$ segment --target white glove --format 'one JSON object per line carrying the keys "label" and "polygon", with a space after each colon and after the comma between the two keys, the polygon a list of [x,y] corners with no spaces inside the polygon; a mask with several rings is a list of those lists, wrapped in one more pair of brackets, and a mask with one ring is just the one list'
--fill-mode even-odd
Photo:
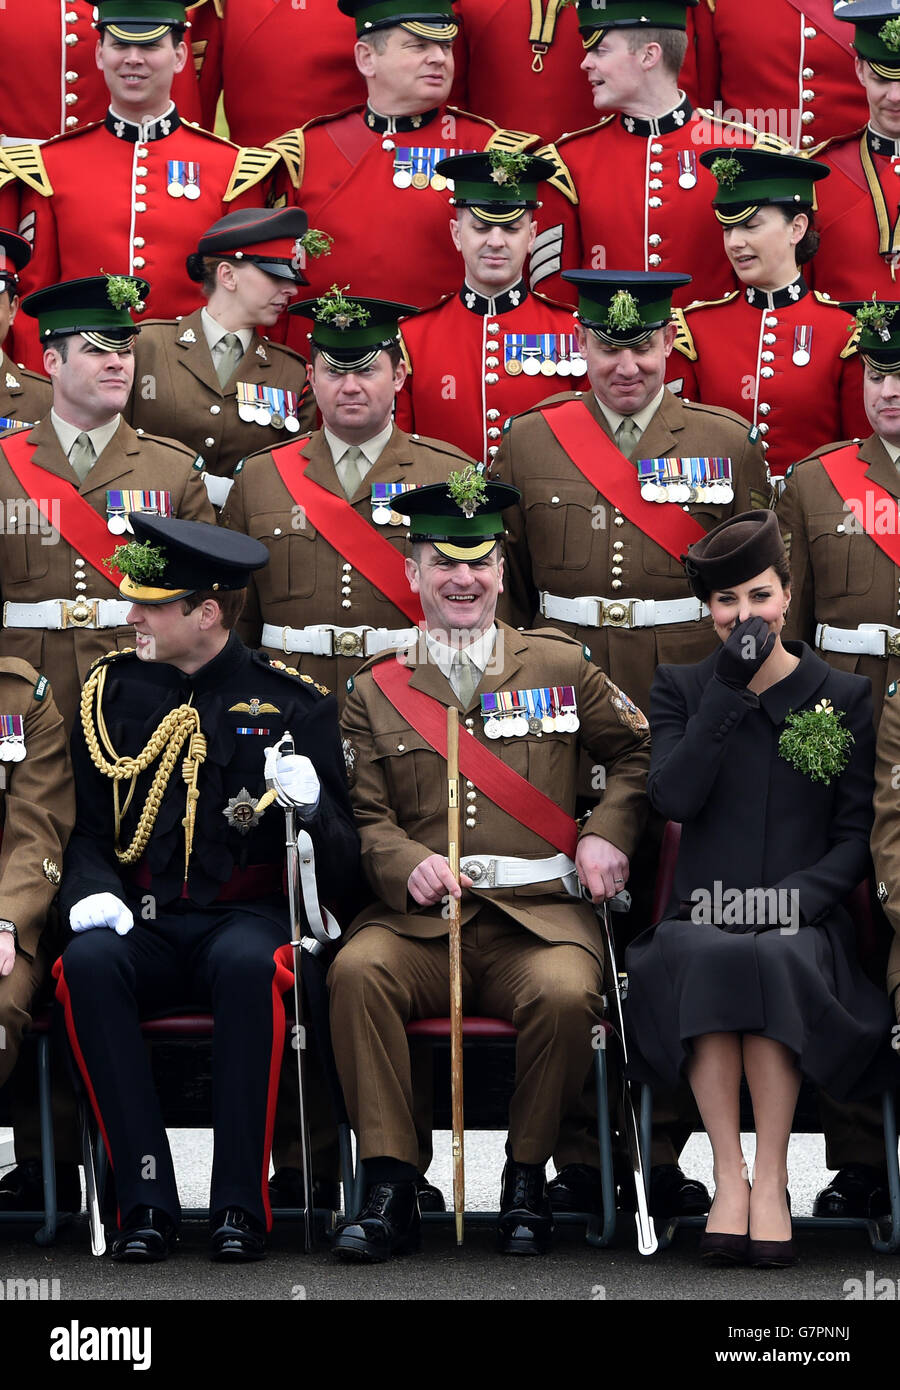
{"label": "white glove", "polygon": [[294,807],[304,820],[311,818],[317,809],[320,796],[320,783],[312,762],[307,756],[294,754],[275,757],[272,773],[276,786],[278,804],[286,808]]}
{"label": "white glove", "polygon": [[133,914],[126,904],[113,894],[108,892],[101,892],[83,898],[70,909],[70,924],[72,931],[77,933],[100,927],[107,927],[116,931],[118,935],[123,936],[131,930],[134,924]]}

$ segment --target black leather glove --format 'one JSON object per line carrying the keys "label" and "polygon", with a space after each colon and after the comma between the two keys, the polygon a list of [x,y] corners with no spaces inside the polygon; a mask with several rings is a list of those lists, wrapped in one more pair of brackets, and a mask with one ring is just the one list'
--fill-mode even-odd
{"label": "black leather glove", "polygon": [[718,679],[736,690],[745,690],[774,648],[776,636],[761,617],[753,617],[735,626],[719,652],[716,661],[715,674]]}

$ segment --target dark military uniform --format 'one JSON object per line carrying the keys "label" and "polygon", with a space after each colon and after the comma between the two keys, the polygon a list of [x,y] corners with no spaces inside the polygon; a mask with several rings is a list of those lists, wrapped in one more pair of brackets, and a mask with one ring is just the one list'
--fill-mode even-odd
{"label": "dark military uniform", "polygon": [[900,846],[897,832],[900,825],[897,809],[897,768],[900,763],[900,696],[896,682],[892,681],[883,705],[876,744],[876,773],[875,816],[871,844],[879,896],[884,912],[894,931],[887,973],[887,987],[900,1022],[900,881]]}
{"label": "dark military uniform", "polygon": [[306,361],[295,351],[254,333],[250,344],[225,387],[220,386],[201,320],[201,309],[181,319],[145,321],[135,345],[135,385],[125,415],[134,427],[178,439],[202,456],[209,473],[229,478],[240,458],[288,438],[283,428],[243,420],[238,413],[240,384],[245,382],[255,395],[257,386],[295,393],[297,401],[295,418],[303,432],[315,425],[316,403],[306,381]]}
{"label": "dark military uniform", "polygon": [[[108,891],[132,907],[136,925],[124,938],[105,928],[86,931],[70,944],[56,970],[69,1033],[109,1148],[122,1217],[138,1205],[160,1209],[177,1222],[179,1208],[171,1159],[145,1050],[134,1014],[180,1001],[212,1006],[215,1017],[214,1129],[217,1136],[210,1209],[238,1206],[260,1220],[270,1221],[267,1182],[271,1129],[286,1024],[279,996],[291,985],[290,927],[283,885],[285,816],[276,804],[251,819],[253,807],[265,792],[264,749],[290,730],[297,752],[313,759],[322,787],[318,812],[309,826],[316,852],[319,893],[326,901],[339,898],[356,872],[358,850],[337,731],[335,702],[286,669],[275,669],[232,634],[218,655],[191,676],[166,663],[139,662],[133,654],[114,654],[95,670],[105,681],[99,700],[115,755],[136,757],[167,714],[191,702],[207,745],[199,771],[193,846],[185,882],[185,785],[178,762],[162,794],[146,849],[133,869],[116,862],[112,784],[95,763],[102,750],[78,722],[72,743],[79,812],[66,864],[64,912],[88,895]],[[131,842],[157,766],[155,759],[139,778],[118,838],[123,847]],[[146,1155],[156,1157],[152,1174],[147,1168]]]}

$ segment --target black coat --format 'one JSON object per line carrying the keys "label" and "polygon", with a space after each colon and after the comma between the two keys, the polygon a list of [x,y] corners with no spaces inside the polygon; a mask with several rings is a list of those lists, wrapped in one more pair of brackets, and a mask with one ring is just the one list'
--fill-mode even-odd
{"label": "black coat", "polygon": [[[639,1074],[671,1085],[678,1079],[694,1036],[716,1031],[753,1032],[781,1041],[797,1055],[802,1071],[838,1098],[855,1091],[863,1095],[882,1082],[881,1063],[890,1067],[890,1009],[886,997],[866,978],[857,961],[853,925],[841,902],[867,874],[872,813],[874,746],[869,680],[832,669],[805,645],[790,643],[787,648],[801,659],[795,671],[756,698],[731,689],[713,677],[717,653],[695,666],[659,666],[651,694],[652,757],[648,791],[654,809],[683,827],[672,896],[663,922],[639,936],[628,950],[629,995],[627,1017]],[[826,698],[854,736],[846,768],[827,784],[810,779],[780,756],[778,747],[787,714],[809,709]],[[729,890],[771,889],[775,892],[728,909]]]}

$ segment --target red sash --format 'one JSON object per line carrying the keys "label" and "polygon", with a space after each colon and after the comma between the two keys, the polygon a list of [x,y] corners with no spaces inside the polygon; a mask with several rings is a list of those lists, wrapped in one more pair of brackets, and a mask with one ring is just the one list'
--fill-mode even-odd
{"label": "red sash", "polygon": [[574,400],[540,412],[559,443],[579,472],[630,521],[652,540],[678,561],[686,554],[688,547],[706,534],[704,528],[678,505],[647,503],[640,495],[635,467],[621,452],[581,401]]}
{"label": "red sash", "polygon": [[[900,539],[896,528],[898,499],[882,487],[865,476],[868,465],[858,457],[858,445],[852,444],[844,448],[820,457],[820,461],[835,488],[864,531],[892,562],[895,566],[900,567]],[[879,516],[892,518],[888,525],[878,525]]]}
{"label": "red sash", "polygon": [[300,455],[305,461],[301,471],[297,472],[295,457],[289,463],[284,457],[285,450],[274,451],[273,460],[287,490],[309,519],[335,549],[349,561],[415,625],[424,620],[419,598],[411,592],[406,578],[404,556],[355,511],[345,499],[338,497],[304,476],[309,462],[301,448]]}
{"label": "red sash", "polygon": [[[460,728],[459,761],[461,773],[512,818],[570,857],[574,857],[578,836],[576,822],[554,802],[482,745],[466,729]],[[412,670],[396,660],[386,660],[376,665],[371,672],[378,687],[407,722],[445,759],[447,754],[446,708],[430,696],[409,687]]]}
{"label": "red sash", "polygon": [[122,577],[117,569],[104,563],[104,556],[115,548],[116,542],[109,532],[105,519],[92,508],[72,483],[32,463],[32,456],[35,446],[28,442],[28,431],[24,430],[3,439],[2,450],[9,464],[28,497],[35,502],[52,526],[58,529],[66,541],[107,580],[117,587]]}

